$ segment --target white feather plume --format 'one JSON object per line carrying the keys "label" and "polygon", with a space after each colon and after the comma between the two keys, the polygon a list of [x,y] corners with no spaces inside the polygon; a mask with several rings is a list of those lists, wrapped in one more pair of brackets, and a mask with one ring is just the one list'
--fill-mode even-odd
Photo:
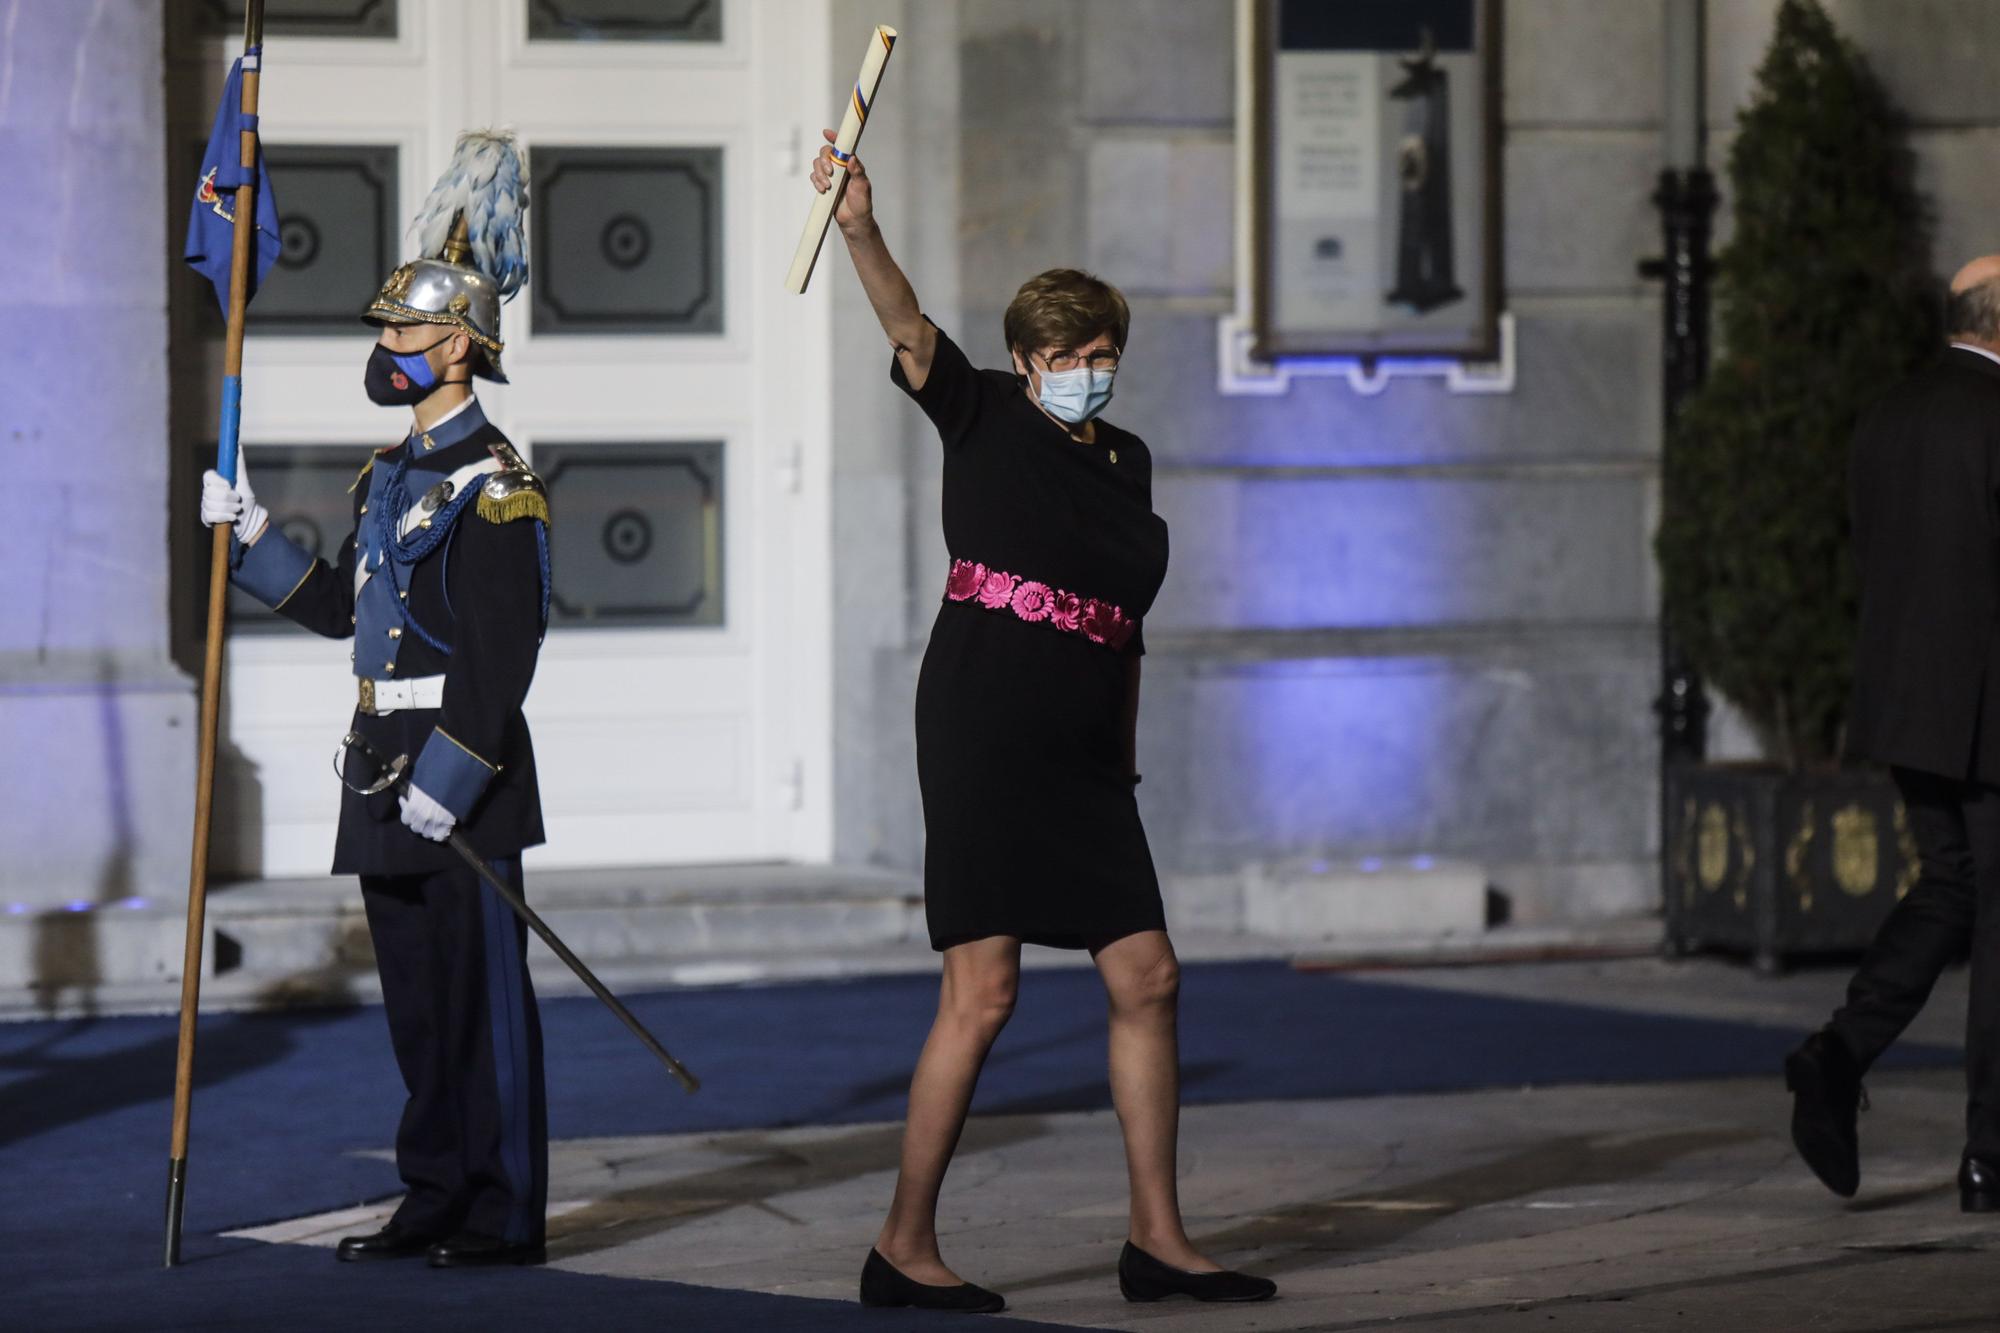
{"label": "white feather plume", "polygon": [[459,135],[449,167],[438,180],[411,225],[423,257],[438,258],[444,249],[455,217],[464,211],[472,253],[470,263],[494,281],[503,299],[510,299],[529,278],[524,215],[529,202],[527,169],[511,131],[468,131]]}

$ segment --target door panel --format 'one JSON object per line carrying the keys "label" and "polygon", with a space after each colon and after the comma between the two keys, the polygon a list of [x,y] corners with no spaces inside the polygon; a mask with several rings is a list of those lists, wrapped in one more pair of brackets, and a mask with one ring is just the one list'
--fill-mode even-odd
{"label": "door panel", "polygon": [[[826,418],[831,334],[825,292],[791,298],[779,283],[807,205],[802,146],[836,100],[826,74],[827,0],[714,0],[687,30],[715,40],[661,40],[646,24],[674,7],[505,0],[403,0],[389,36],[306,36],[274,29],[266,44],[262,132],[322,174],[297,192],[301,211],[329,196],[328,146],[357,145],[393,173],[399,231],[440,172],[462,127],[509,125],[549,186],[531,180],[532,282],[502,316],[510,386],[481,386],[482,406],[532,461],[546,448],[558,544],[619,588],[619,607],[688,604],[693,552],[704,561],[702,614],[563,619],[548,635],[527,711],[535,738],[549,841],[532,863],[574,865],[826,857],[830,852],[829,551]],[[354,694],[346,645],[247,625],[231,637],[217,857],[235,871],[275,875],[323,873],[330,859],[338,794],[330,763]],[[285,448],[311,451],[314,482],[336,467],[327,450],[352,445],[354,468],[406,430],[407,417],[368,404],[359,385],[370,334],[357,322],[351,331],[251,337],[246,348],[244,435],[251,466]],[[211,110],[234,44],[184,21],[170,44],[178,76],[203,81]],[[633,40],[530,39],[531,23],[581,23]],[[694,319],[658,318],[661,308],[706,291],[707,305]],[[631,505],[613,504],[604,469],[629,471]],[[531,318],[544,276],[566,311]],[[707,489],[691,499],[689,470],[662,457],[698,457]],[[183,110],[176,136],[199,141],[208,128]],[[299,251],[314,219],[299,211],[294,232]],[[212,439],[213,421],[187,424],[184,434]],[[274,178],[282,218],[289,210],[283,175]]]}

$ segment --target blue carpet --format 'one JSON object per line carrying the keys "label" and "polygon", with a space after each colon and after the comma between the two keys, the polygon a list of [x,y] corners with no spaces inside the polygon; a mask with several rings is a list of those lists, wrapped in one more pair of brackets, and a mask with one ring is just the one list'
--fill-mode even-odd
{"label": "blue carpet", "polygon": [[[802,1329],[884,1328],[882,1319],[851,1305],[547,1271],[439,1275],[405,1265],[341,1267],[320,1251],[223,1240],[220,1231],[390,1196],[399,1186],[389,1164],[351,1155],[389,1143],[401,1097],[380,1008],[209,1017],[201,1026],[183,1268],[163,1273],[158,1264],[175,1026],[167,1017],[0,1025],[0,1252],[8,1257],[7,1326],[28,1329],[363,1327],[381,1323],[497,1330],[556,1326]],[[1181,1036],[1189,1104],[1465,1090],[1487,1087],[1771,1076],[1778,1115],[1777,1064],[1800,1034],[1788,1030],[1429,990],[1251,963],[1187,967]],[[855,1123],[899,1118],[909,1070],[936,1002],[934,976],[674,992],[632,998],[632,1007],[708,1085],[687,1098],[594,1000],[570,997],[544,1003],[552,1135],[561,1138]],[[1105,1107],[1103,993],[1092,972],[1033,972],[983,1079],[975,1114],[1040,1113]],[[1958,1063],[1955,1050],[1908,1046],[1884,1064],[1940,1068]],[[994,1327],[976,1319],[909,1316],[897,1328]]]}

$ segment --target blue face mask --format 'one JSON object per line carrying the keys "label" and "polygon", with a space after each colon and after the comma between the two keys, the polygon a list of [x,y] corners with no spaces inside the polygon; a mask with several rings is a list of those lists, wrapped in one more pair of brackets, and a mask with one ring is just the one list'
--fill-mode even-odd
{"label": "blue face mask", "polygon": [[1116,370],[1094,370],[1086,365],[1061,372],[1040,370],[1039,402],[1051,415],[1068,424],[1079,425],[1098,415],[1112,398]]}

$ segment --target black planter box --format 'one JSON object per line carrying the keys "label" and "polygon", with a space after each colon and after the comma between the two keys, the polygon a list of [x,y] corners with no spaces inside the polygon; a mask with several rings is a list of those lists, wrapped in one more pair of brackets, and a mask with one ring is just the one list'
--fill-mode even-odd
{"label": "black planter box", "polygon": [[1918,879],[1917,851],[1895,788],[1885,771],[1859,768],[1804,774],[1751,765],[1686,765],[1669,768],[1665,809],[1665,900],[1668,947],[1679,953],[1711,948],[1748,952],[1762,971],[1777,971],[1791,955],[1860,951],[1871,941],[1882,920]]}

